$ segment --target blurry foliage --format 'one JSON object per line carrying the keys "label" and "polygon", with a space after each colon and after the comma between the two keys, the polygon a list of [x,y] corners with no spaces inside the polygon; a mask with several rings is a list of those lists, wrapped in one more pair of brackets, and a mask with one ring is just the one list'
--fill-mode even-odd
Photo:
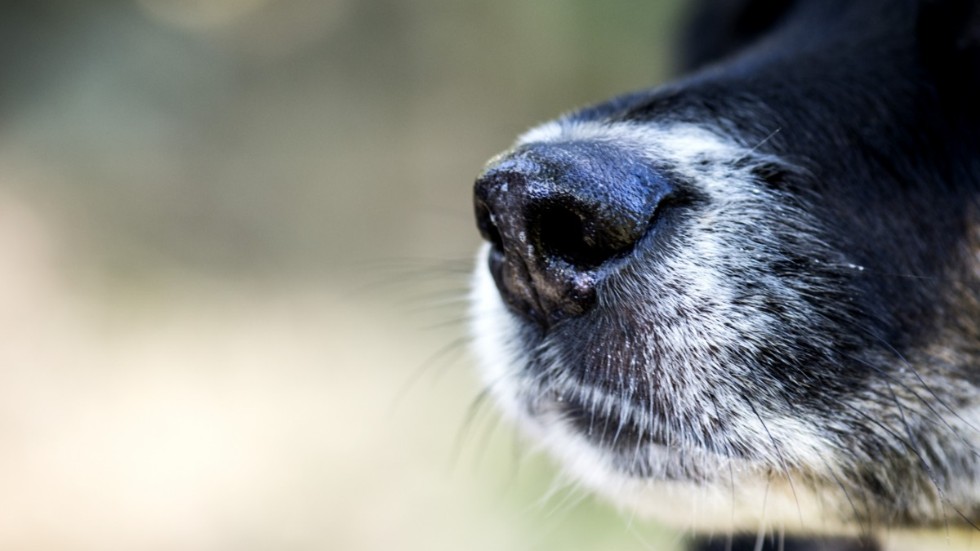
{"label": "blurry foliage", "polygon": [[[0,321],[8,337],[0,352],[2,508],[0,537],[4,549],[182,549],[670,549],[675,538],[555,481],[554,469],[545,458],[515,459],[514,435],[487,405],[468,428],[454,467],[444,465],[473,392],[473,369],[429,351],[446,344],[460,352],[466,269],[438,274],[425,259],[458,258],[465,267],[478,242],[471,211],[471,183],[483,163],[527,127],[581,105],[665,79],[681,1],[485,0],[33,0],[0,6],[0,260],[4,260]],[[424,267],[411,277],[394,270],[380,276],[401,280],[436,306],[438,329],[420,338],[396,307],[408,292],[351,294],[345,271],[386,264]],[[431,368],[392,416],[390,402],[419,363]],[[79,266],[94,271],[99,293],[78,292]],[[120,534],[140,543],[170,537],[150,548],[106,540]],[[433,370],[446,376],[438,389],[426,388]],[[313,279],[313,285],[280,285],[279,278]],[[154,277],[176,279],[157,286],[140,284]],[[236,286],[235,278],[256,278],[260,284]]]}
{"label": "blurry foliage", "polygon": [[505,147],[519,131],[568,109],[660,80],[669,64],[669,44],[679,2],[496,1],[488,2],[369,0],[102,0],[98,1],[38,0],[5,4],[0,22],[0,60],[4,77],[0,85],[0,161],[40,172],[25,191],[61,215],[85,252],[121,269],[151,269],[162,262],[199,269],[271,275],[292,272],[324,274],[364,258],[465,256],[477,243],[470,219],[470,184],[485,159]]}

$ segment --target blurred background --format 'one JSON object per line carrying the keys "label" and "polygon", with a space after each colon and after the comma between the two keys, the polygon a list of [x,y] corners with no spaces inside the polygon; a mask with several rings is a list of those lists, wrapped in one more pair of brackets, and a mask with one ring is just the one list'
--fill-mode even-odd
{"label": "blurred background", "polygon": [[662,81],[669,73],[682,2],[587,1],[317,0],[36,0],[3,3],[0,13],[0,549],[77,550],[673,549],[678,536],[599,502],[570,486],[486,404],[473,406],[481,388],[465,347],[466,272],[479,241],[471,216],[471,182],[483,163],[526,128],[574,107]]}

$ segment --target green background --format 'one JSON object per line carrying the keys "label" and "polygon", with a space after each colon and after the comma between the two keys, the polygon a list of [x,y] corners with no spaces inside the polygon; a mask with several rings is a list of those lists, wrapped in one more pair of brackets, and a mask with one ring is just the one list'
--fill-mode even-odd
{"label": "green background", "polygon": [[667,79],[682,10],[681,1],[219,0],[34,0],[0,7],[0,379],[0,549],[476,549],[672,549],[679,536],[598,501],[568,483],[486,403],[466,422],[480,386],[466,349],[465,296],[472,253],[480,243],[471,216],[471,183],[482,164],[523,130],[572,108]]}

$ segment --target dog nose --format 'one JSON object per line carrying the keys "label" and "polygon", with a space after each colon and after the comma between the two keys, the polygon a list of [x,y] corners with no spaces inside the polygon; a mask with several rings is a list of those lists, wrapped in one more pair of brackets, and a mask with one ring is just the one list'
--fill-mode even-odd
{"label": "dog nose", "polygon": [[474,195],[477,224],[483,237],[491,244],[489,267],[501,296],[512,310],[546,329],[564,318],[585,314],[595,305],[597,287],[608,274],[614,261],[626,257],[650,228],[658,206],[671,190],[666,178],[637,153],[606,144],[570,142],[525,145],[490,165],[476,181]]}

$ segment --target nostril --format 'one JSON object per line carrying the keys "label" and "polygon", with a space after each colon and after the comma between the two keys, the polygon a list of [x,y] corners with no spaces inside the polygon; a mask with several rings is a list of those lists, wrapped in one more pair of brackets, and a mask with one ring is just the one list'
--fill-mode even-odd
{"label": "nostril", "polygon": [[581,212],[567,208],[561,205],[549,204],[538,206],[530,216],[536,243],[545,255],[561,259],[575,266],[587,269],[598,266],[603,260],[591,224]]}
{"label": "nostril", "polygon": [[536,203],[528,214],[529,222],[536,244],[546,256],[562,259],[577,268],[586,270],[595,268],[608,261],[629,253],[637,238],[632,228],[633,220],[620,219],[609,213],[599,214],[596,209],[572,200],[566,199]]}

